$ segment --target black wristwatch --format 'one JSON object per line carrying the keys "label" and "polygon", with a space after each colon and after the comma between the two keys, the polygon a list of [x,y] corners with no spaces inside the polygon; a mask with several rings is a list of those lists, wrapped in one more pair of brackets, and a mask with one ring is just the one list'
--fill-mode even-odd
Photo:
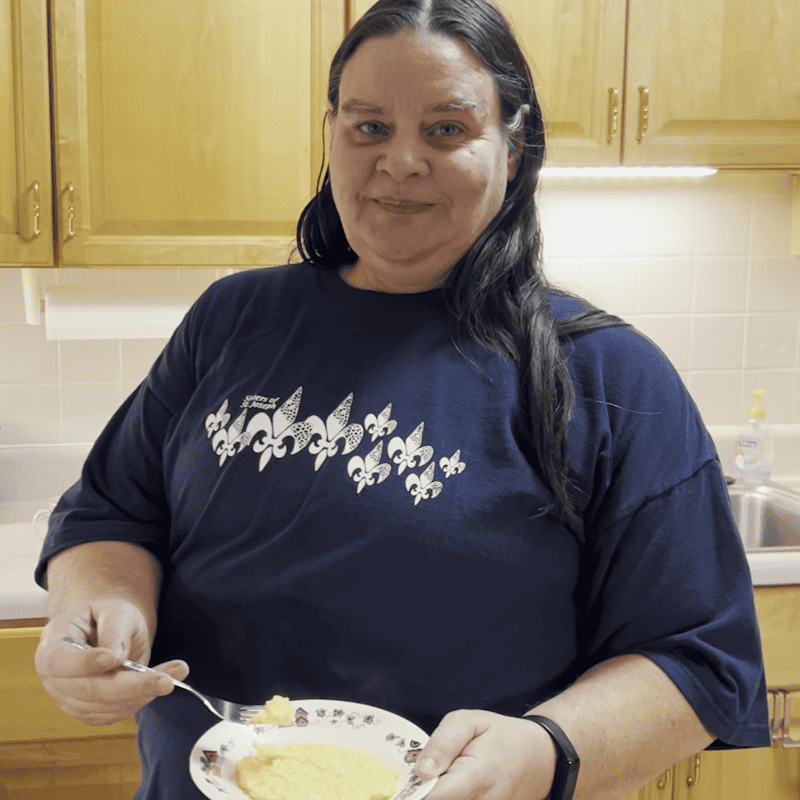
{"label": "black wristwatch", "polygon": [[559,725],[550,719],[541,715],[531,714],[521,717],[538,724],[546,730],[554,742],[557,754],[554,778],[548,800],[571,800],[575,790],[580,764],[580,760],[569,739]]}

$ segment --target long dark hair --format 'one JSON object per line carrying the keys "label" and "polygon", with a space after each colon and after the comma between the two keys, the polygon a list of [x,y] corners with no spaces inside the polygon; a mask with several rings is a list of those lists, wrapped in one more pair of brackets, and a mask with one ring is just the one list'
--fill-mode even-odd
{"label": "long dark hair", "polygon": [[[501,124],[518,159],[516,174],[508,185],[503,205],[495,217],[451,271],[444,289],[453,314],[468,335],[514,360],[529,376],[528,391],[540,417],[531,419],[535,450],[560,510],[570,515],[574,510],[569,491],[567,432],[575,407],[575,393],[561,339],[595,328],[625,324],[622,320],[593,308],[566,320],[555,320],[547,294],[553,291],[542,270],[542,238],[535,196],[545,152],[544,122],[527,61],[504,17],[488,0],[378,0],[350,30],[332,60],[327,96],[335,112],[338,108],[342,69],[361,43],[373,37],[386,37],[407,29],[425,30],[453,38],[473,53],[492,76],[500,99]],[[358,259],[348,242],[333,200],[329,169],[315,195],[302,212],[297,229],[297,248],[304,259],[319,269],[337,269]],[[527,115],[520,113],[526,103],[531,109]]]}

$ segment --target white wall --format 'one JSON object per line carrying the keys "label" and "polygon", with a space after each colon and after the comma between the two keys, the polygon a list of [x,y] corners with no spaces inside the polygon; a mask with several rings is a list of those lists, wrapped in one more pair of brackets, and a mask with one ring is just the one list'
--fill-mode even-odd
{"label": "white wall", "polygon": [[[662,347],[681,373],[709,425],[737,424],[749,406],[749,387],[759,385],[769,390],[765,400],[769,418],[775,423],[800,423],[800,258],[790,255],[791,178],[782,174],[724,174],[692,182],[580,183],[551,180],[542,188],[541,203],[549,277],[632,322]],[[0,445],[91,441],[114,410],[143,377],[164,341],[152,340],[48,342],[43,328],[25,325],[20,269],[0,269]],[[215,270],[70,270],[50,270],[52,280],[67,284],[178,282],[196,287],[198,293],[216,277]]]}

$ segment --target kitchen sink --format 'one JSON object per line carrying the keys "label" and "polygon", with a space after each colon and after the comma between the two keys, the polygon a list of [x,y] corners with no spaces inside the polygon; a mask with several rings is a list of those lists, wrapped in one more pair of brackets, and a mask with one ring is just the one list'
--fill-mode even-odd
{"label": "kitchen sink", "polygon": [[733,515],[747,551],[800,550],[800,493],[777,484],[770,484],[759,486],[747,486],[739,484],[732,484],[728,488]]}

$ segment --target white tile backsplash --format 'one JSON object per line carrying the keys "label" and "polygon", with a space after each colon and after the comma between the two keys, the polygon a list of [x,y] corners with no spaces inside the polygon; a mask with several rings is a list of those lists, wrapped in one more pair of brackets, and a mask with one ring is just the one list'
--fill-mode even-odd
{"label": "white tile backsplash", "polygon": [[748,257],[729,257],[698,257],[692,261],[693,276],[692,287],[692,311],[696,313],[723,313],[734,314],[741,313],[746,307],[748,295]]}
{"label": "white tile backsplash", "polygon": [[750,388],[761,384],[769,391],[764,400],[769,419],[778,424],[800,423],[800,258],[790,254],[792,177],[783,173],[723,173],[698,182],[648,182],[646,193],[638,183],[617,182],[611,191],[608,184],[552,182],[543,188],[541,201],[548,275],[556,283],[563,281],[573,290],[584,288],[587,299],[624,317],[653,339],[676,365],[709,425],[738,425],[750,405]]}
{"label": "white tile backsplash", "polygon": [[745,318],[744,314],[728,315],[697,315],[692,318],[691,347],[689,369],[694,370],[727,370],[740,368],[745,335]]}
{"label": "white tile backsplash", "polygon": [[[787,173],[729,173],[697,181],[655,180],[641,182],[545,181],[540,196],[548,277],[640,327],[673,360],[709,425],[736,425],[750,406],[750,387],[761,384],[769,391],[764,400],[769,419],[776,423],[800,423],[800,258],[789,253],[792,181]],[[0,445],[90,441],[116,407],[140,382],[164,344],[164,340],[47,341],[43,327],[26,326],[19,269],[0,269]],[[192,287],[198,294],[219,274],[214,270],[175,270],[59,269],[45,271],[48,282],[75,286],[172,284]]]}

